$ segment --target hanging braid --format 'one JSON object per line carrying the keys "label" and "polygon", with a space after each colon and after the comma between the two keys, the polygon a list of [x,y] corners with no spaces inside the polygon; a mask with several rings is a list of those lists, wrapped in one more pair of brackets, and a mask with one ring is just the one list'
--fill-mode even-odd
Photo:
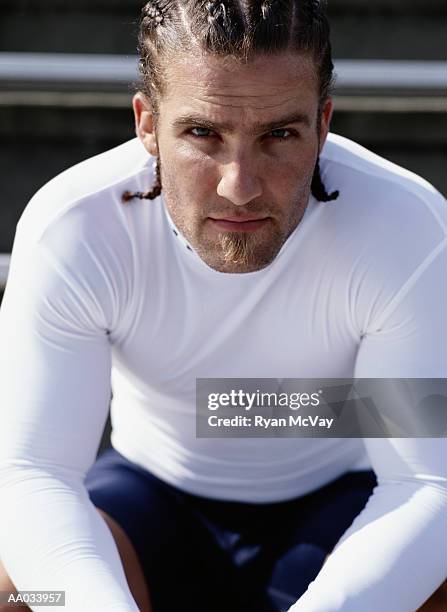
{"label": "hanging braid", "polygon": [[324,202],[328,202],[336,200],[339,196],[339,191],[337,190],[331,193],[327,193],[326,189],[323,183],[321,176],[319,162],[318,158],[315,168],[311,186],[312,195],[314,196],[317,201]]}
{"label": "hanging braid", "polygon": [[160,195],[162,190],[160,168],[160,162],[158,156],[153,164],[154,174],[155,175],[154,182],[152,187],[150,191],[144,192],[135,192],[125,191],[122,195],[122,202],[127,203],[132,199],[136,198],[143,199],[149,199],[151,200],[156,198]]}
{"label": "hanging braid", "polygon": [[[170,58],[182,51],[196,53],[198,47],[206,52],[247,61],[256,54],[275,55],[284,52],[309,52],[314,60],[319,82],[319,125],[323,106],[332,93],[334,83],[330,31],[326,11],[326,0],[151,0],[143,6],[140,23],[139,44],[140,58],[139,67],[141,79],[137,89],[146,94],[151,104],[155,119],[159,114],[159,103],[166,90],[165,67]],[[311,187],[313,196],[321,202],[329,202],[338,198],[339,191],[327,192],[322,180],[318,159],[315,169]],[[153,199],[161,194],[160,164],[157,158],[154,184],[148,192],[125,192],[122,197],[125,203],[134,198]]]}

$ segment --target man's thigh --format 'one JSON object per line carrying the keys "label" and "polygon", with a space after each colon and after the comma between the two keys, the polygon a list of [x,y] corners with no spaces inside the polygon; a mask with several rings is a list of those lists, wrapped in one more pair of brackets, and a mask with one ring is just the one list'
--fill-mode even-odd
{"label": "man's thigh", "polygon": [[130,462],[113,449],[107,449],[96,461],[87,475],[85,485],[93,504],[113,519],[128,536],[136,552],[145,578],[154,612],[170,612],[177,609],[193,610],[197,612],[221,611],[246,612],[248,600],[233,564],[206,526],[190,509],[179,491],[162,482],[140,467]]}

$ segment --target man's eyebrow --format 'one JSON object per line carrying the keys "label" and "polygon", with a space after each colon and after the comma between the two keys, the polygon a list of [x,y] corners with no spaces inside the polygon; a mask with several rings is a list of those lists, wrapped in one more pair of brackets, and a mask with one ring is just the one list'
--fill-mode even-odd
{"label": "man's eyebrow", "polygon": [[[230,133],[234,131],[234,126],[227,122],[214,122],[195,114],[188,114],[177,117],[173,123],[173,127],[179,127],[187,125],[193,125],[214,131],[218,131],[224,133]],[[250,132],[254,134],[271,131],[286,125],[297,123],[302,123],[310,128],[310,120],[307,114],[299,112],[294,112],[282,117],[265,123],[257,122],[251,128]]]}

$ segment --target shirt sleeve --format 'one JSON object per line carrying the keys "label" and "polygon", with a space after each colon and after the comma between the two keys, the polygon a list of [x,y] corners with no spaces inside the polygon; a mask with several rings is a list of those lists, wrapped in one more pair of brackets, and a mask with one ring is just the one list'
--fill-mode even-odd
{"label": "shirt sleeve", "polygon": [[[395,612],[415,612],[447,578],[447,438],[370,438],[364,440],[378,482],[365,507],[339,541],[318,575],[298,601],[290,608],[290,612],[374,612],[391,609]],[[376,329],[363,337],[357,357],[355,378],[447,378],[447,284],[446,280],[447,260],[446,241],[439,245],[416,271],[401,290],[392,307],[385,313]]]}
{"label": "shirt sleeve", "polygon": [[[111,356],[108,328],[112,315],[109,303],[113,289],[105,271],[99,231],[96,241],[99,251],[79,231],[86,219],[69,215],[66,221],[54,224],[44,239],[35,237],[30,223],[19,224],[15,238],[8,281],[0,314],[0,363],[2,403],[0,435],[0,554],[7,573],[18,590],[65,590],[65,610],[72,612],[89,611],[137,612],[138,608],[129,589],[116,545],[107,525],[90,500],[84,485],[85,474],[95,460],[108,412],[111,390],[110,382]],[[31,604],[32,611],[48,608]]]}

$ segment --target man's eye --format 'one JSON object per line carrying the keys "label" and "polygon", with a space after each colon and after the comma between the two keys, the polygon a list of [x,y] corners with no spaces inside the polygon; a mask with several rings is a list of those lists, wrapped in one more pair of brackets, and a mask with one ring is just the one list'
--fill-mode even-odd
{"label": "man's eye", "polygon": [[[284,128],[279,129],[275,129],[265,136],[268,137],[272,137],[277,140],[287,140],[293,137],[295,134],[292,130]],[[213,136],[213,133],[210,129],[202,127],[194,127],[189,130],[189,133],[194,137],[200,139],[204,139]]]}
{"label": "man's eye", "polygon": [[271,136],[276,139],[281,140],[286,140],[290,138],[293,134],[290,130],[283,128],[279,129],[276,129],[272,131],[267,136]]}
{"label": "man's eye", "polygon": [[204,138],[211,135],[211,131],[209,129],[202,127],[195,127],[190,130],[190,132],[194,137],[199,138]]}

